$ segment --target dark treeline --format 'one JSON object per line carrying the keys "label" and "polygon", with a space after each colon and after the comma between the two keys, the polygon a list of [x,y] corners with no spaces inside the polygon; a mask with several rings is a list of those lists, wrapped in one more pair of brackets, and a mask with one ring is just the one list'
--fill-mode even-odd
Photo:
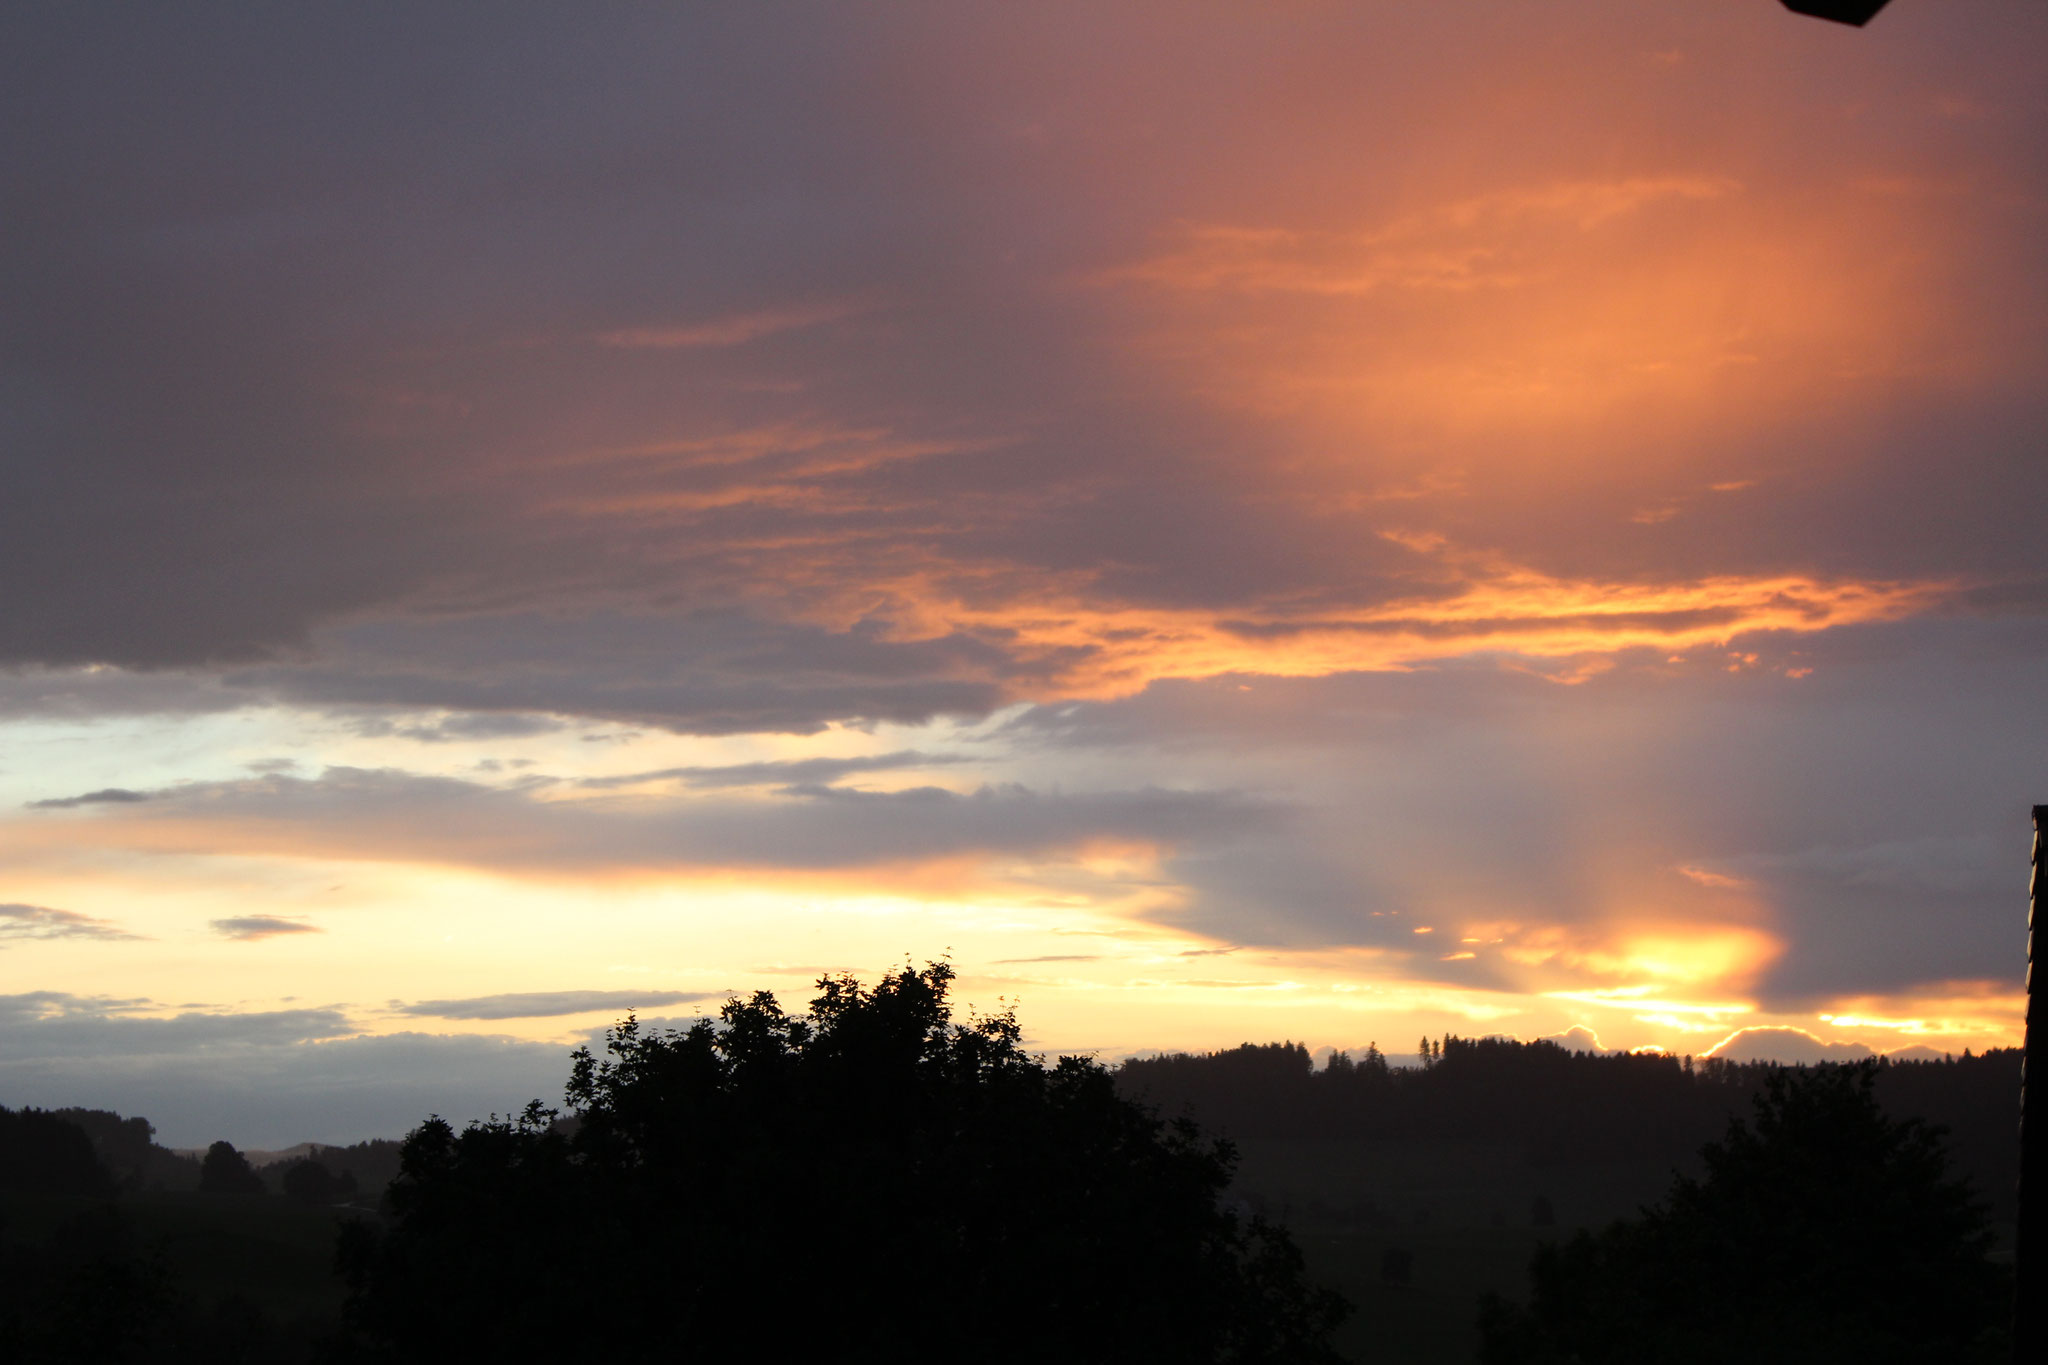
{"label": "dark treeline", "polygon": [[[9,1110],[0,1106],[0,1188],[71,1194],[210,1192],[281,1195],[312,1203],[358,1203],[372,1209],[399,1169],[399,1140],[374,1139],[350,1145],[305,1144],[296,1154],[255,1167],[229,1144],[215,1143],[213,1155],[224,1145],[251,1175],[254,1184],[232,1177],[207,1180],[207,1158],[173,1150],[156,1143],[154,1126],[147,1118],[85,1108]],[[216,1171],[225,1157],[215,1155]]]}
{"label": "dark treeline", "polygon": [[0,1111],[0,1331],[0,1362],[153,1362],[157,1365],[287,1365],[331,1353],[343,1288],[333,1274],[336,1230],[346,1221],[372,1216],[398,1167],[400,1143],[383,1139],[344,1147],[307,1146],[257,1168],[228,1142],[216,1142],[201,1158],[162,1147],[148,1119],[92,1109]]}
{"label": "dark treeline", "polygon": [[[1012,1247],[1066,1235],[1047,1223],[1068,1193],[1117,1187],[1125,1174],[1083,1178],[1089,1122],[1123,1125],[1192,1170],[1199,1204],[1238,1219],[1266,1211],[1293,1228],[1308,1256],[1308,1281],[1279,1229],[1264,1276],[1304,1304],[1314,1284],[1335,1285],[1360,1306],[1335,1343],[1356,1359],[1472,1360],[1477,1293],[1493,1289],[1489,1360],[1652,1359],[1587,1316],[1588,1292],[1665,1252],[1692,1256],[1646,1205],[1685,1211],[1703,1152],[1789,1074],[1784,1068],[1657,1056],[1572,1053],[1554,1044],[1446,1037],[1424,1049],[1424,1066],[1394,1068],[1374,1049],[1321,1066],[1293,1042],[1134,1060],[1107,1074],[1076,1061],[1046,1072],[1018,1051],[1014,1021],[948,1022],[941,969],[886,979],[879,993],[835,982],[808,1016],[781,1016],[770,1001],[730,1002],[724,1024],[655,1040],[624,1031],[614,1068],[583,1058],[571,1084],[572,1119],[422,1127],[409,1141],[294,1148],[257,1167],[226,1142],[198,1155],[164,1149],[147,1120],[94,1109],[0,1111],[0,1280],[0,1360],[304,1361],[400,1357],[457,1302],[448,1275],[495,1303],[506,1288],[482,1269],[588,1258],[640,1218],[650,1266],[684,1215],[721,1253],[693,1263],[697,1326],[759,1316],[733,1285],[842,1280],[850,1302],[885,1297],[898,1269],[911,1263],[961,1331],[974,1314],[953,1244]],[[2018,1052],[2005,1050],[1939,1061],[1871,1064],[1868,1085],[1886,1115],[1945,1127],[1954,1168],[2003,1222],[2012,1209]],[[918,1042],[899,1077],[869,1043],[840,1045],[894,1010]],[[1183,1118],[1236,1142],[1244,1160],[1228,1193],[1231,1149],[1199,1147],[1192,1128],[1155,1129],[1108,1098],[1112,1089],[1169,1124]],[[991,1153],[1031,1153],[1057,1180],[987,1185]],[[865,1258],[826,1238],[808,1270],[786,1251],[820,1221],[859,1232]],[[754,1265],[736,1252],[776,1200],[794,1201]],[[337,1232],[350,1226],[353,1290],[335,1277]],[[667,1304],[677,1283],[659,1275],[629,1297]],[[1232,1256],[1249,1255],[1229,1227],[1203,1233]],[[955,1228],[939,1215],[955,1205],[989,1211]],[[974,1180],[946,1176],[955,1146]],[[638,1163],[657,1146],[676,1155],[644,1171]],[[1026,1274],[1037,1303],[1061,1298]],[[859,1215],[819,1212],[851,1198]],[[898,1237],[893,1209],[916,1213]],[[475,1304],[459,1318],[497,1322]],[[1157,1258],[1126,1247],[1116,1262]],[[798,1190],[784,1172],[813,1172]]]}
{"label": "dark treeline", "polygon": [[[1122,1093],[1236,1139],[1307,1139],[1409,1143],[1482,1141],[1511,1148],[1531,1168],[1648,1159],[1682,1167],[1723,1130],[1731,1114],[1745,1112],[1778,1066],[1645,1054],[1595,1054],[1570,1051],[1554,1043],[1446,1035],[1416,1068],[1394,1068],[1372,1047],[1360,1058],[1339,1053],[1322,1069],[1299,1043],[1252,1045],[1205,1055],[1176,1054],[1128,1061],[1116,1073]],[[1943,1060],[1878,1063],[1875,1093],[1888,1113],[1945,1127],[1955,1167],[2002,1216],[2009,1216],[2017,1166],[2016,1126],[2020,1052],[2001,1049]]]}
{"label": "dark treeline", "polygon": [[[764,991],[682,1031],[644,1031],[631,1017],[609,1032],[603,1057],[579,1049],[566,1086],[573,1127],[537,1102],[519,1117],[455,1129],[432,1119],[408,1137],[381,1231],[359,1225],[342,1246],[352,1292],[344,1317],[354,1361],[383,1362],[510,1356],[674,1359],[758,1355],[779,1329],[805,1334],[790,1350],[822,1351],[838,1362],[892,1362],[937,1351],[987,1362],[1154,1365],[1339,1365],[1326,1341],[1347,1305],[1311,1280],[1287,1232],[1226,1204],[1235,1153],[1186,1124],[1165,1124],[1117,1094],[1107,1069],[1072,1056],[1050,1065],[1026,1052],[1012,1014],[952,1016],[948,963],[890,973],[871,988],[848,977],[823,977],[806,1014],[790,1013]],[[599,1311],[564,1311],[564,1286],[590,1281],[604,1290]]]}

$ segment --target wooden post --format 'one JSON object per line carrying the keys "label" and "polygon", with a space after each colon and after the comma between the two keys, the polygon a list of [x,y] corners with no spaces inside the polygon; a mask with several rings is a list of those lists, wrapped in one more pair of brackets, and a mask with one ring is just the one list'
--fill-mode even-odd
{"label": "wooden post", "polygon": [[2033,1090],[2048,1089],[2048,1013],[2038,1004],[2035,987],[2038,917],[2048,913],[2048,850],[2043,847],[2048,834],[2048,805],[2033,806],[2034,839],[2031,856],[2026,987],[2026,1009],[2020,1093],[2020,1166],[2015,1247],[2014,1361],[2020,1365],[2040,1360],[2048,1347],[2048,1330],[2044,1330],[2043,1315],[2048,1302],[2048,1210],[2048,1116],[2048,1106],[2041,1115],[2030,1115],[2029,1102]]}

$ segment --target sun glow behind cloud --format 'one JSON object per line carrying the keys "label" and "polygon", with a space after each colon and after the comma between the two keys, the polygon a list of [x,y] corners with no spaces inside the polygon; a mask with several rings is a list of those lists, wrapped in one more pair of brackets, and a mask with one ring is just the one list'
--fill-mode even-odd
{"label": "sun glow behind cloud", "polygon": [[[1290,1036],[1348,1046],[1444,1031],[1547,1035],[1590,1024],[1611,1044],[1696,1051],[1741,1027],[1979,1047],[2015,1036],[2008,838],[2044,755],[2041,376],[2048,368],[2039,15],[1925,4],[1854,36],[1791,23],[1773,6],[1673,7],[1203,6],[764,9],[709,28],[687,10],[606,15],[576,47],[508,12],[497,63],[425,14],[400,63],[378,43],[306,45],[289,16],[232,35],[164,18],[19,49],[0,98],[24,123],[19,298],[3,320],[9,447],[27,453],[35,495],[0,504],[0,545],[35,573],[0,618],[0,974],[18,996],[123,999],[123,1018],[270,1011],[314,1030],[497,1032],[558,1043],[604,1017],[505,1012],[644,989],[679,1006],[951,950],[977,1003],[1013,996],[1043,1046],[1122,1051]],[[212,169],[165,199],[166,149],[107,119],[139,98]],[[322,74],[271,109],[246,72],[305,61]],[[428,136],[401,111],[432,105],[450,121]],[[470,1001],[445,1022],[410,1006]]]}

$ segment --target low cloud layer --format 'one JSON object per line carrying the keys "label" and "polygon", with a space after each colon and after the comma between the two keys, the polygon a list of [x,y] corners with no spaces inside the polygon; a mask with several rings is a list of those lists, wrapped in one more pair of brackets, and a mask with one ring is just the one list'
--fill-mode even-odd
{"label": "low cloud layer", "polygon": [[319,927],[300,920],[254,915],[215,919],[210,922],[212,929],[222,937],[239,941],[256,941],[276,937],[321,932]]}
{"label": "low cloud layer", "polygon": [[26,904],[0,904],[0,942],[69,939],[116,941],[132,940],[138,937],[105,920],[73,911]]}
{"label": "low cloud layer", "polygon": [[581,991],[520,992],[466,998],[421,1001],[399,1005],[396,1012],[408,1016],[468,1020],[494,1020],[544,1018],[601,1012],[623,1014],[651,1007],[722,1000],[727,992],[705,991],[682,992],[676,991],[585,990]]}
{"label": "low cloud layer", "polygon": [[118,804],[132,804],[150,800],[152,794],[123,788],[105,788],[72,796],[48,799],[30,803],[32,809],[71,809],[83,806]]}
{"label": "low cloud layer", "polygon": [[[1227,794],[1156,789],[1075,793],[1041,792],[1020,786],[986,786],[965,794],[931,786],[883,793],[828,787],[795,787],[776,797],[749,802],[609,798],[555,800],[541,783],[504,787],[401,771],[330,768],[314,779],[278,774],[157,790],[147,804],[125,804],[94,822],[69,826],[69,837],[147,848],[251,854],[268,850],[321,851],[327,856],[463,864],[494,870],[568,874],[699,867],[827,869],[1013,854],[1049,854],[1105,839],[1159,843],[1223,842],[1285,818],[1279,807]],[[77,818],[59,804],[44,819]]]}

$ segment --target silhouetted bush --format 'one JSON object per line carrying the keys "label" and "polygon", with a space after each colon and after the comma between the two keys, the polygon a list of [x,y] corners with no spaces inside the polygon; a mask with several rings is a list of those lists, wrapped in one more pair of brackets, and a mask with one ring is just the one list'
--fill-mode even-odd
{"label": "silhouetted bush", "polygon": [[230,1143],[223,1140],[212,1143],[201,1163],[200,1190],[205,1193],[235,1195],[262,1194],[266,1192],[265,1184],[250,1165],[246,1157]]}
{"label": "silhouetted bush", "polygon": [[606,1061],[579,1051],[566,1093],[581,1122],[567,1135],[536,1102],[522,1117],[455,1130],[433,1119],[410,1135],[387,1203],[396,1225],[380,1236],[357,1224],[343,1248],[354,1291],[348,1314],[364,1356],[389,1360],[643,1353],[669,1358],[754,1354],[787,1330],[816,1334],[811,1348],[846,1362],[882,1362],[938,1351],[989,1362],[1298,1362],[1334,1360],[1323,1343],[1342,1302],[1304,1283],[1299,1254],[1283,1232],[1220,1207],[1233,1152],[1119,1098],[1104,1068],[1072,1057],[1047,1067],[1026,1055],[1010,1013],[954,1024],[947,1003],[949,967],[891,974],[870,991],[849,978],[824,979],[808,1017],[788,1017],[768,993],[726,1003],[720,1024],[649,1036],[631,1018],[610,1033]]}
{"label": "silhouetted bush", "polygon": [[1950,1173],[1937,1131],[1915,1120],[1888,1119],[1872,1093],[1879,1066],[1868,1063],[1775,1072],[1756,1104],[1753,1125],[1732,1121],[1723,1139],[1704,1148],[1705,1177],[1678,1177],[1665,1203],[1644,1215],[1539,1251],[1531,1267],[1532,1301],[1523,1308],[1489,1297],[1481,1316],[1485,1365],[1688,1365],[1692,1362],[1856,1362],[1860,1365],[2001,1358],[2000,1327],[2009,1299],[2009,1277],[1987,1256],[1992,1240],[1982,1208]]}

